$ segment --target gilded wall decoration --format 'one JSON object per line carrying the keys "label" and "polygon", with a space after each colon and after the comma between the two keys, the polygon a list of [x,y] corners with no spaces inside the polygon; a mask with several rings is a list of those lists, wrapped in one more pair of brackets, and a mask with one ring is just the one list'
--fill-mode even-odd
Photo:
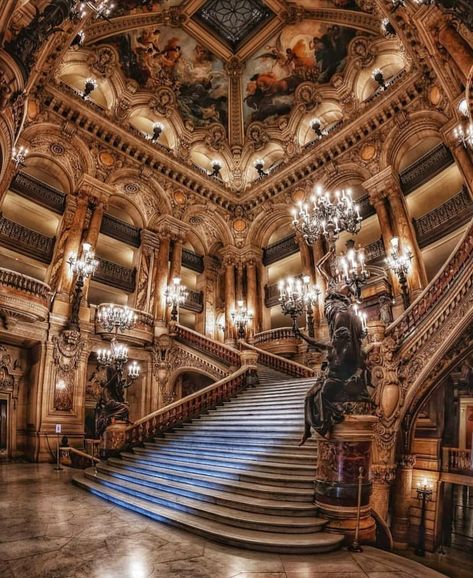
{"label": "gilded wall decoration", "polygon": [[84,348],[85,342],[81,339],[79,331],[73,330],[65,330],[58,336],[53,336],[53,357],[55,368],[54,382],[55,384],[53,406],[56,411],[72,412],[73,404],[74,389],[77,379],[77,371],[79,364],[81,354]]}

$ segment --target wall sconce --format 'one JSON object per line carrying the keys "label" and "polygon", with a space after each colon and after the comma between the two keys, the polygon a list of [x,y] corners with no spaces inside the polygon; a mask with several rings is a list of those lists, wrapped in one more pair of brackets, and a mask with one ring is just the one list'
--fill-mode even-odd
{"label": "wall sconce", "polygon": [[392,37],[396,36],[396,32],[394,28],[388,18],[384,18],[381,22],[381,30],[384,36],[390,38],[388,37]]}
{"label": "wall sconce", "polygon": [[314,132],[317,138],[320,139],[327,135],[328,131],[326,129],[322,129],[322,124],[320,119],[318,118],[313,118],[310,124],[311,128]]}
{"label": "wall sconce", "polygon": [[157,121],[159,122],[154,122],[152,126],[152,134],[147,137],[153,144],[157,143],[164,129],[164,125],[161,122]]}
{"label": "wall sconce", "polygon": [[262,159],[257,159],[254,164],[256,170],[260,178],[266,177],[268,174],[264,169],[264,160]]}
{"label": "wall sconce", "polygon": [[415,553],[420,556],[425,556],[425,538],[426,528],[425,524],[426,518],[426,503],[432,500],[433,490],[432,482],[424,478],[418,482],[416,490],[417,499],[421,502],[421,515],[418,538],[418,544],[416,548]]}
{"label": "wall sconce", "polygon": [[74,46],[80,47],[83,45],[85,38],[85,34],[82,30],[78,32],[74,38],[71,43],[71,47],[76,47]]}
{"label": "wall sconce", "polygon": [[221,178],[221,169],[222,165],[220,160],[216,159],[212,161],[212,171],[208,173],[208,176],[215,178]]}
{"label": "wall sconce", "polygon": [[15,146],[12,150],[12,159],[15,164],[16,167],[24,166],[25,161],[29,151],[26,147],[22,146],[21,146],[17,149]]}
{"label": "wall sconce", "polygon": [[96,80],[92,78],[87,78],[85,82],[84,89],[82,93],[81,92],[81,97],[85,100],[89,100],[90,98],[91,93],[97,88],[98,84]]}

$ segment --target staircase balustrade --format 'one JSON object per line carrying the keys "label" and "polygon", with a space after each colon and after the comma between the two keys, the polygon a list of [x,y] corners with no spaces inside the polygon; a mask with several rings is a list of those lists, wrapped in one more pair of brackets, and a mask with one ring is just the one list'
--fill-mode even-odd
{"label": "staircase balustrade", "polygon": [[176,324],[174,337],[179,341],[188,345],[192,346],[213,358],[227,363],[236,367],[241,365],[240,353],[236,349],[209,338],[204,335],[183,326]]}
{"label": "staircase balustrade", "polygon": [[422,338],[422,333],[420,329],[420,325],[427,322],[428,318],[437,311],[442,311],[439,305],[442,301],[453,300],[458,291],[454,291],[455,286],[459,288],[469,286],[473,281],[473,224],[472,222],[450,258],[422,293],[403,314],[388,327],[386,334],[394,338],[398,344],[406,341],[408,337],[415,332]]}
{"label": "staircase balustrade", "polygon": [[242,347],[258,352],[258,363],[269,367],[277,371],[297,377],[306,378],[314,377],[315,373],[312,369],[298,363],[273,354],[256,347],[241,340]]}
{"label": "staircase balustrade", "polygon": [[448,471],[450,473],[457,473],[470,476],[473,476],[473,455],[472,450],[448,447],[443,447],[443,465],[444,471]]}
{"label": "staircase balustrade", "polygon": [[140,444],[149,439],[169,431],[182,423],[198,416],[204,411],[217,406],[233,397],[248,385],[247,374],[254,368],[246,366],[239,369],[231,375],[192,394],[142,418],[127,428],[125,440],[128,445]]}
{"label": "staircase balustrade", "polygon": [[292,327],[284,327],[280,328],[277,328],[261,332],[254,335],[252,344],[256,346],[262,343],[266,343],[278,340],[284,340],[288,339],[300,341],[300,339],[295,337],[293,332]]}

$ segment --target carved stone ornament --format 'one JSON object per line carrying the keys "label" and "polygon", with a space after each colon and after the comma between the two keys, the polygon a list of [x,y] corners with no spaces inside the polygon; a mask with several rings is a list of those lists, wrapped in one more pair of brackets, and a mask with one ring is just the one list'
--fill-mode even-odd
{"label": "carved stone ornament", "polygon": [[394,481],[396,477],[396,473],[397,469],[396,466],[378,465],[372,465],[370,470],[372,482],[376,484],[391,485]]}
{"label": "carved stone ornament", "polygon": [[163,86],[157,89],[153,98],[150,100],[149,105],[153,112],[159,115],[169,116],[173,110],[176,106],[176,101],[174,92],[169,88]]}
{"label": "carved stone ornament", "polygon": [[212,125],[208,128],[206,132],[205,143],[208,147],[214,150],[221,150],[225,146],[226,142],[226,136],[224,127],[221,124],[217,123]]}
{"label": "carved stone ornament", "polygon": [[9,393],[13,393],[15,388],[14,368],[14,364],[10,354],[5,346],[0,345],[0,391]]}
{"label": "carved stone ornament", "polygon": [[354,66],[358,68],[365,68],[371,66],[374,62],[376,56],[369,38],[362,36],[358,36],[349,44],[349,58],[351,58]]}
{"label": "carved stone ornament", "polygon": [[304,82],[297,87],[295,94],[295,104],[302,108],[306,112],[314,111],[318,107],[322,101],[322,99],[318,91],[317,86],[312,83],[308,82]]}
{"label": "carved stone ornament", "polygon": [[105,46],[90,55],[88,59],[88,63],[93,72],[100,76],[107,78],[111,76],[117,61],[117,57],[115,51],[111,47]]}
{"label": "carved stone ornament", "polygon": [[77,380],[77,371],[80,359],[85,343],[81,338],[79,330],[64,330],[60,335],[52,337],[53,345],[53,358],[55,366],[55,382],[53,406],[55,411],[61,411],[70,412],[73,408],[73,400],[74,386]]}
{"label": "carved stone ornament", "polygon": [[249,145],[256,151],[260,150],[266,146],[270,139],[264,127],[261,123],[256,122],[249,125],[247,133]]}

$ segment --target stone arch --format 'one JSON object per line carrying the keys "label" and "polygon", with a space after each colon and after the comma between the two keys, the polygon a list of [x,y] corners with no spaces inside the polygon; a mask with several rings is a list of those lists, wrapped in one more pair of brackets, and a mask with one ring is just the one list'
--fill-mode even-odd
{"label": "stone arch", "polygon": [[270,239],[272,233],[281,225],[291,222],[291,215],[287,204],[279,204],[275,205],[272,205],[270,211],[262,211],[251,225],[248,236],[247,243],[254,246],[261,247],[265,247]]}
{"label": "stone arch", "polygon": [[[187,207],[182,218],[183,222],[189,224],[195,232],[201,234],[201,241],[205,246],[206,250],[205,253],[209,254],[215,245],[221,243],[225,246],[233,245],[233,239],[228,225],[221,216],[214,211],[209,211],[208,206],[201,204],[196,205],[194,204]],[[204,244],[202,238],[206,240]]]}

